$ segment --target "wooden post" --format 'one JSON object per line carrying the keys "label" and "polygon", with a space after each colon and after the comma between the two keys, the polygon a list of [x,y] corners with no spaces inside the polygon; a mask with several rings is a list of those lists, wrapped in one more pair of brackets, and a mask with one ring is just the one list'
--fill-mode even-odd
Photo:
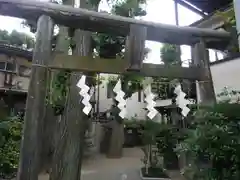
{"label": "wooden post", "polygon": [[126,51],[125,56],[126,59],[129,63],[129,65],[127,69],[129,71],[140,71],[144,59],[145,51],[145,41],[147,37],[147,28],[143,26],[137,25],[132,24],[131,26],[130,24],[130,34],[126,41],[126,45],[125,50]]}
{"label": "wooden post", "polygon": [[174,4],[175,16],[176,25],[179,26],[179,22],[178,9],[178,2],[175,0],[174,0]]}
{"label": "wooden post", "polygon": [[[234,7],[235,17],[236,21],[236,25],[237,31],[239,35],[240,31],[240,0],[235,0],[233,1]],[[238,34],[238,40],[239,49],[240,51],[240,37]]]}
{"label": "wooden post", "polygon": [[[42,155],[41,157],[43,161],[42,164],[42,169],[39,170],[53,171],[53,169],[51,166],[53,162],[54,162],[56,158],[59,159],[58,154],[59,156],[58,152],[62,149],[57,147],[58,142],[61,136],[60,131],[60,125],[64,126],[66,125],[62,123],[61,119],[64,119],[63,115],[56,116],[54,113],[52,105],[48,104],[46,107],[45,119],[44,120],[45,126],[45,130],[43,142],[43,150]],[[55,52],[53,53],[62,54],[68,54],[69,45],[68,34],[68,28],[63,26],[59,26],[59,32],[56,44]],[[60,70],[58,71],[53,71],[49,73],[49,81],[52,81],[52,79],[56,78],[56,77],[60,71],[64,71],[65,70]],[[54,59],[52,59],[48,62],[50,62]],[[57,157],[55,157],[56,155],[57,153]]]}
{"label": "wooden post", "polygon": [[[174,3],[175,17],[176,26],[179,26],[179,17],[178,6],[178,2],[175,0]],[[177,60],[179,65],[181,65],[182,64],[181,59],[181,49],[180,45],[178,45],[176,46],[178,55],[178,60]]]}
{"label": "wooden post", "polygon": [[53,22],[50,17],[44,15],[39,18],[37,28],[38,26],[37,33],[36,43],[33,56],[33,65],[32,69],[26,106],[26,110],[24,126],[24,132],[22,140],[20,160],[18,174],[17,180],[36,180],[38,179],[40,155],[42,133],[44,112],[45,110],[46,81],[47,74],[47,70],[44,66],[48,64],[48,60],[50,59],[51,55],[51,40],[53,32]]}
{"label": "wooden post", "polygon": [[[65,117],[62,118],[59,127],[59,132],[60,137],[58,140],[57,148],[55,152],[54,157],[52,169],[50,176],[50,180],[75,180],[80,179],[81,175],[81,169],[83,149],[85,131],[88,118],[82,111],[83,107],[79,93],[80,89],[76,85],[80,78],[82,74],[80,73],[72,73],[70,79],[70,90],[66,107],[65,113]],[[91,33],[79,30],[76,30],[74,34],[74,39],[76,43],[76,47],[72,53],[84,56],[93,55],[90,47],[91,37]],[[69,1],[68,5],[74,5],[73,1],[71,0],[71,4]],[[80,0],[80,5],[82,8],[82,3]]]}
{"label": "wooden post", "polygon": [[[179,117],[179,115],[176,108],[172,108],[170,116],[171,114],[172,121],[178,122],[180,118],[183,122],[185,121],[185,119],[181,119],[181,117]],[[176,26],[179,26],[179,16],[178,1],[176,0],[174,0],[174,6],[175,16],[175,20]],[[178,167],[180,168],[184,167],[185,164],[186,166],[186,157],[184,153],[181,153],[178,159]],[[181,58],[181,46],[179,45],[177,45],[176,48],[178,56],[177,63],[180,67],[182,63]],[[174,105],[176,105],[176,103],[171,103]],[[185,126],[182,127],[185,128]],[[186,123],[182,123],[184,124]]]}
{"label": "wooden post", "polygon": [[201,75],[203,80],[202,82],[197,82],[197,97],[198,103],[206,105],[213,105],[216,101],[215,93],[213,84],[212,79],[209,62],[209,53],[205,46],[205,44],[203,40],[202,40],[197,44],[196,44],[194,48],[192,50],[193,64],[195,65],[203,68]]}

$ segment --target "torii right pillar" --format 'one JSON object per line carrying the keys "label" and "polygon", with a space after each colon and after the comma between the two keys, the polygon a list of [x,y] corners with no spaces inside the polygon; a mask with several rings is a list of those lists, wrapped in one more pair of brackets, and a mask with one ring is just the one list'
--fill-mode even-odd
{"label": "torii right pillar", "polygon": [[235,0],[233,1],[235,16],[236,22],[236,26],[238,35],[238,39],[239,49],[240,51],[240,35],[239,37],[240,29],[240,0]]}
{"label": "torii right pillar", "polygon": [[214,89],[211,72],[210,68],[209,53],[206,47],[204,40],[202,39],[200,42],[195,45],[192,49],[192,60],[194,65],[200,67],[202,70],[201,76],[201,80],[200,82],[198,81],[196,82],[197,88],[196,86],[197,92],[197,98],[198,104],[205,105],[209,105],[211,106],[215,104],[216,102],[215,92]]}

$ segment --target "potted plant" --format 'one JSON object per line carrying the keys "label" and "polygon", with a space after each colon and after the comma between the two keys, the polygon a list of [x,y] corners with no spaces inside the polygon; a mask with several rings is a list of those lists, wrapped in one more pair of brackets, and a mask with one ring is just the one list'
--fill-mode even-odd
{"label": "potted plant", "polygon": [[162,163],[161,158],[158,153],[158,150],[156,144],[156,136],[158,133],[158,131],[160,124],[150,120],[147,120],[144,126],[143,135],[143,137],[142,135],[144,145],[142,149],[144,153],[144,157],[143,157],[142,161],[144,165],[140,170],[140,175],[141,179],[146,180],[168,180],[170,179],[166,172],[162,167]]}

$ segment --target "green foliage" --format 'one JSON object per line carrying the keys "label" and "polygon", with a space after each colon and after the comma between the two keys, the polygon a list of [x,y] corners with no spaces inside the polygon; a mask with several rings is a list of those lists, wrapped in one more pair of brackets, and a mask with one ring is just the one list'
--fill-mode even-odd
{"label": "green foliage", "polygon": [[227,48],[227,49],[229,52],[229,54],[239,52],[238,37],[239,32],[237,32],[236,25],[236,21],[235,14],[233,6],[231,8],[226,11],[219,11],[214,15],[221,17],[221,18],[224,22],[222,28],[227,31],[230,32],[231,36],[231,40]]}
{"label": "green foliage", "polygon": [[158,153],[158,149],[156,148],[157,142],[157,136],[159,132],[159,127],[160,129],[161,124],[153,121],[151,120],[147,120],[143,122],[143,126],[142,139],[144,145],[142,148],[143,153],[144,151],[144,156],[142,160],[143,163],[145,164],[146,172],[148,172],[148,168],[156,168],[161,166],[161,164]]}
{"label": "green foliage", "polygon": [[[124,51],[126,37],[116,36],[117,35],[105,34],[97,33],[93,35],[93,39],[95,46],[96,51],[97,51],[99,56],[103,58],[114,58],[117,56],[123,57],[123,49]],[[144,4],[145,2],[146,1],[132,0],[126,0],[120,1],[116,0],[118,1],[107,1],[112,4],[112,8],[111,13],[114,14],[127,17],[144,16],[146,15],[146,11],[143,10],[140,6],[140,4]],[[99,3],[98,0],[91,0],[91,4],[95,4]]]}
{"label": "green foliage", "polygon": [[236,22],[234,9],[233,7],[231,8],[226,11],[217,11],[215,15],[222,17],[223,21],[224,19],[224,24],[225,26],[236,27]]}
{"label": "green foliage", "polygon": [[170,124],[162,124],[158,131],[157,140],[159,152],[162,154],[168,153],[169,151],[173,151],[177,144],[179,139],[181,139],[181,136],[180,131],[178,127]]}
{"label": "green foliage", "polygon": [[120,78],[122,83],[122,89],[124,90],[125,94],[125,98],[131,97],[132,94],[137,91],[142,89],[143,87],[142,82],[144,78],[143,76],[139,76],[134,74],[130,74],[128,75],[121,75],[117,77],[118,76],[109,76],[108,81],[109,84],[110,82],[111,87],[114,87],[116,84],[118,80],[118,78]]}
{"label": "green foliage", "polygon": [[145,120],[134,119],[134,118],[130,120],[128,119],[124,119],[124,126],[127,128],[136,128],[140,131],[138,132],[142,131],[143,128],[145,123]]}
{"label": "green foliage", "polygon": [[159,133],[159,129],[161,128],[162,124],[155,122],[151,120],[146,120],[143,125],[144,126],[143,129],[143,133],[142,137],[143,139],[143,143],[146,145],[156,145],[157,141],[157,137]]}
{"label": "green foliage", "polygon": [[174,151],[178,143],[184,136],[184,130],[180,129],[176,126],[175,126],[168,124],[161,124],[157,122],[150,120],[139,120],[134,119],[130,120],[125,120],[124,122],[125,128],[136,128],[138,132],[138,134],[141,134],[141,137],[143,144],[142,150],[144,154],[142,161],[145,165],[145,167],[162,167],[162,157],[164,157],[164,162],[167,161],[175,161],[171,163],[173,163],[176,161],[177,157],[176,153]]}
{"label": "green foliage", "polygon": [[[157,94],[158,98],[163,99],[172,98],[173,95],[171,91],[172,87],[173,87],[171,82],[172,81],[167,78],[165,78],[153,77],[152,91],[156,94]],[[160,55],[161,59],[164,63],[166,66],[177,65],[181,65],[180,56],[179,51],[178,53],[177,47],[176,45],[166,44],[165,44],[161,47],[160,51]]]}
{"label": "green foliage", "polygon": [[240,93],[240,91],[233,90],[229,91],[227,87],[224,87],[221,93],[217,94],[218,97],[226,96],[231,95],[229,96],[234,95],[232,96],[236,95],[239,95]]}
{"label": "green foliage", "polygon": [[86,2],[92,6],[98,6],[98,4],[99,4],[101,0],[87,0]]}
{"label": "green foliage", "polygon": [[94,43],[94,47],[96,50],[98,54],[101,58],[116,58],[116,56],[120,56],[121,58],[121,53],[125,45],[125,38],[120,36],[108,35],[100,33],[96,33],[92,36]]}
{"label": "green foliage", "polygon": [[240,177],[240,136],[239,132],[240,128],[239,123],[240,125],[240,104],[235,104],[221,103],[211,107],[201,107],[195,114],[195,118],[191,126],[191,129],[188,130],[188,135],[186,139],[178,146],[177,151],[186,153],[192,160],[192,162],[186,169],[188,173],[191,176],[190,179],[202,179],[211,180],[213,179],[218,180],[227,179],[238,180]]}
{"label": "green foliage", "polygon": [[47,103],[51,105],[54,111],[54,114],[57,116],[63,114],[64,108],[65,107],[69,91],[70,81],[70,72],[67,70],[63,71],[61,71],[59,72],[51,78],[52,80],[49,85],[49,93],[46,100],[47,100]]}
{"label": "green foliage", "polygon": [[0,138],[1,136],[0,143],[0,177],[10,177],[15,175],[17,168],[19,157],[21,135],[21,133],[23,121],[18,117],[11,117],[4,120],[0,121]]}
{"label": "green foliage", "polygon": [[222,103],[232,103],[232,102],[236,103],[240,101],[240,96],[239,98],[240,92],[240,91],[234,90],[232,90],[226,87],[224,87],[222,91],[218,94],[217,93],[217,98],[219,98],[219,101]]}
{"label": "green foliage", "polygon": [[119,1],[114,5],[112,9],[112,13],[123,16],[128,17],[144,16],[146,15],[146,11],[141,7],[141,4],[145,4],[146,2],[143,0],[144,1],[134,0],[126,0],[124,1]]}
{"label": "green foliage", "polygon": [[178,163],[178,159],[175,149],[179,141],[183,138],[184,134],[184,129],[182,129],[177,126],[170,124],[162,124],[160,128],[159,129],[156,141],[157,141],[157,146],[158,152],[164,159],[164,166],[168,169],[177,169],[179,168]]}
{"label": "green foliage", "polygon": [[[97,33],[93,35],[93,43],[98,55],[102,58],[110,58],[114,59],[117,57],[124,59],[124,52],[126,37],[122,37],[114,35],[108,34],[109,35],[98,33]],[[108,3],[112,4],[112,8],[111,13],[114,14],[127,17],[143,16],[147,14],[141,6],[141,4],[147,3],[143,0],[144,1],[138,0],[109,0]],[[123,89],[126,93],[126,97],[131,97],[132,93],[142,88],[141,83],[140,83],[143,79],[143,77],[136,76],[135,74],[130,74],[132,75],[122,76],[118,77],[121,78],[122,82],[122,87]],[[146,56],[150,49],[146,49]],[[113,83],[115,81],[113,81],[109,83]]]}
{"label": "green foliage", "polygon": [[2,43],[12,45],[19,47],[22,47],[23,44],[26,44],[27,46],[27,48],[32,48],[34,47],[34,43],[35,43],[33,38],[28,35],[24,33],[16,32],[18,31],[14,30],[10,33],[7,32],[9,31],[4,30],[0,30],[0,42],[4,42]]}
{"label": "green foliage", "polygon": [[120,77],[122,81],[122,87],[125,93],[125,98],[131,97],[132,94],[137,91],[142,89],[143,87],[142,82],[144,79],[144,77],[143,76],[139,76],[134,74],[130,74],[128,75],[124,75],[120,76]]}
{"label": "green foliage", "polygon": [[161,55],[159,56],[161,56],[161,60],[163,61],[165,65],[174,65],[181,64],[180,59],[179,60],[180,55],[178,51],[177,52],[177,47],[176,45],[168,44],[164,44],[160,50]]}

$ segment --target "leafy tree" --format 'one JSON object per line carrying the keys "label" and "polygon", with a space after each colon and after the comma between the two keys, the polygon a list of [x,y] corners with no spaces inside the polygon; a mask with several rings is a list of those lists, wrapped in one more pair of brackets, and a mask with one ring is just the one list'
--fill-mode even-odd
{"label": "leafy tree", "polygon": [[4,42],[9,43],[9,39],[10,39],[8,31],[4,30],[0,30],[0,41]]}
{"label": "leafy tree", "polygon": [[27,45],[25,46],[29,49],[34,47],[34,38],[33,38],[25,33],[17,32],[19,31],[14,30],[10,33],[7,32],[9,31],[4,30],[0,30],[0,42],[2,42],[2,43],[11,45],[19,47],[23,47],[23,45]]}
{"label": "leafy tree", "polygon": [[164,63],[164,64],[168,66],[170,65],[174,65],[181,64],[180,57],[179,59],[180,55],[178,51],[176,45],[168,44],[164,44],[160,50],[161,54],[160,55],[161,59]]}
{"label": "leafy tree", "polygon": [[239,138],[240,140],[239,131],[239,121],[240,117],[239,110],[240,105],[236,103],[232,104],[225,103],[221,103],[211,107],[199,107],[199,110],[196,111],[195,116],[188,131],[187,138],[181,142],[177,149],[180,153],[185,152],[191,159],[191,164],[188,164],[185,170],[185,174],[188,178],[193,179],[203,179],[210,180],[214,179],[218,180],[225,179],[229,179],[236,180],[240,178],[240,153]]}
{"label": "leafy tree", "polygon": [[[173,97],[173,91],[174,83],[170,83],[171,81],[167,78],[165,78],[153,77],[153,81],[152,88],[155,94],[157,94],[158,98],[164,99]],[[161,47],[160,52],[160,57],[165,66],[177,65],[181,65],[180,55],[177,49],[177,46],[175,45],[169,44],[165,44]]]}
{"label": "leafy tree", "polygon": [[225,30],[231,33],[231,40],[227,48],[225,49],[227,50],[229,55],[231,55],[233,53],[239,52],[238,35],[239,37],[236,27],[236,21],[234,9],[232,6],[231,8],[225,11],[217,11],[215,15],[221,17],[224,23],[222,27]]}

